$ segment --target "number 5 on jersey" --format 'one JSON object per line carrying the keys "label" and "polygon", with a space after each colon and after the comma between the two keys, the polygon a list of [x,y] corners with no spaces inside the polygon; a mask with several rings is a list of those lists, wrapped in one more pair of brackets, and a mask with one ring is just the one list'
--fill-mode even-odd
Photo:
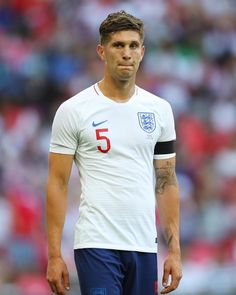
{"label": "number 5 on jersey", "polygon": [[106,136],[103,134],[108,132],[108,128],[101,128],[103,129],[98,129],[94,130],[96,131],[96,139],[99,140],[103,140],[105,142],[106,146],[107,147],[103,147],[99,145],[97,147],[99,151],[103,153],[107,153],[110,150],[111,146],[110,139]]}

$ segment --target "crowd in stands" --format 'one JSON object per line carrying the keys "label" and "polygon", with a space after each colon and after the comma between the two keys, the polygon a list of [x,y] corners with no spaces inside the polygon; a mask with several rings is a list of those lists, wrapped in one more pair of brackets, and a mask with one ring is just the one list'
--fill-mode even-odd
{"label": "crowd in stands", "polygon": [[[45,225],[45,186],[47,175],[47,158],[52,120],[56,110],[60,103],[102,78],[103,65],[98,59],[95,48],[99,41],[98,26],[108,13],[122,9],[143,19],[145,23],[146,34],[145,38],[146,54],[137,77],[137,84],[170,102],[175,115],[177,134],[177,171],[181,193],[181,237],[184,274],[179,290],[173,293],[183,295],[220,294],[229,295],[236,294],[236,282],[234,277],[236,270],[236,4],[235,0],[128,0],[0,0],[0,225],[0,295],[51,295],[45,277],[47,255]],[[68,212],[64,232],[63,251],[71,272],[71,280],[77,284],[77,280],[73,262],[73,229],[78,211],[80,186],[77,180],[77,172],[73,170],[70,186]],[[159,234],[160,242],[160,264],[165,254],[163,236]],[[75,287],[70,294],[78,294]]]}

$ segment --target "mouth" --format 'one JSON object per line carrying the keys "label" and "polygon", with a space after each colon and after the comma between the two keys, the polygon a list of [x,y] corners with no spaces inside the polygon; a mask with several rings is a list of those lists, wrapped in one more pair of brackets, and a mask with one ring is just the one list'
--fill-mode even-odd
{"label": "mouth", "polygon": [[118,67],[125,69],[129,69],[133,68],[133,64],[119,64]]}
{"label": "mouth", "polygon": [[133,66],[133,63],[124,64],[126,63],[123,64],[123,63],[117,65],[120,66]]}

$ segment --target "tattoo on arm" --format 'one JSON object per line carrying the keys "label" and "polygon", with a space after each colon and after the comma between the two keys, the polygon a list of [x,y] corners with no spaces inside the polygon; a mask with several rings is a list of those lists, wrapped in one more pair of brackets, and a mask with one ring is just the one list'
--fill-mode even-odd
{"label": "tattoo on arm", "polygon": [[171,243],[173,238],[173,235],[170,231],[166,230],[165,230],[164,234],[167,244],[167,246],[170,246]]}
{"label": "tattoo on arm", "polygon": [[163,194],[167,186],[174,185],[172,186],[177,186],[177,180],[175,172],[175,165],[168,161],[165,167],[159,167],[155,168],[156,174],[156,194],[160,194],[159,195]]}

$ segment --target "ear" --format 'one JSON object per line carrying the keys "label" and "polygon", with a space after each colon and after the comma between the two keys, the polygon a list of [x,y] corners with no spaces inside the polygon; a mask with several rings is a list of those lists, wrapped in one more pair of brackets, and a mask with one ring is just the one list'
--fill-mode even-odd
{"label": "ear", "polygon": [[98,44],[96,49],[97,53],[101,59],[101,60],[105,61],[105,57],[104,46],[103,46],[100,44]]}
{"label": "ear", "polygon": [[142,61],[145,51],[145,46],[143,45],[141,49],[141,54],[140,63]]}

